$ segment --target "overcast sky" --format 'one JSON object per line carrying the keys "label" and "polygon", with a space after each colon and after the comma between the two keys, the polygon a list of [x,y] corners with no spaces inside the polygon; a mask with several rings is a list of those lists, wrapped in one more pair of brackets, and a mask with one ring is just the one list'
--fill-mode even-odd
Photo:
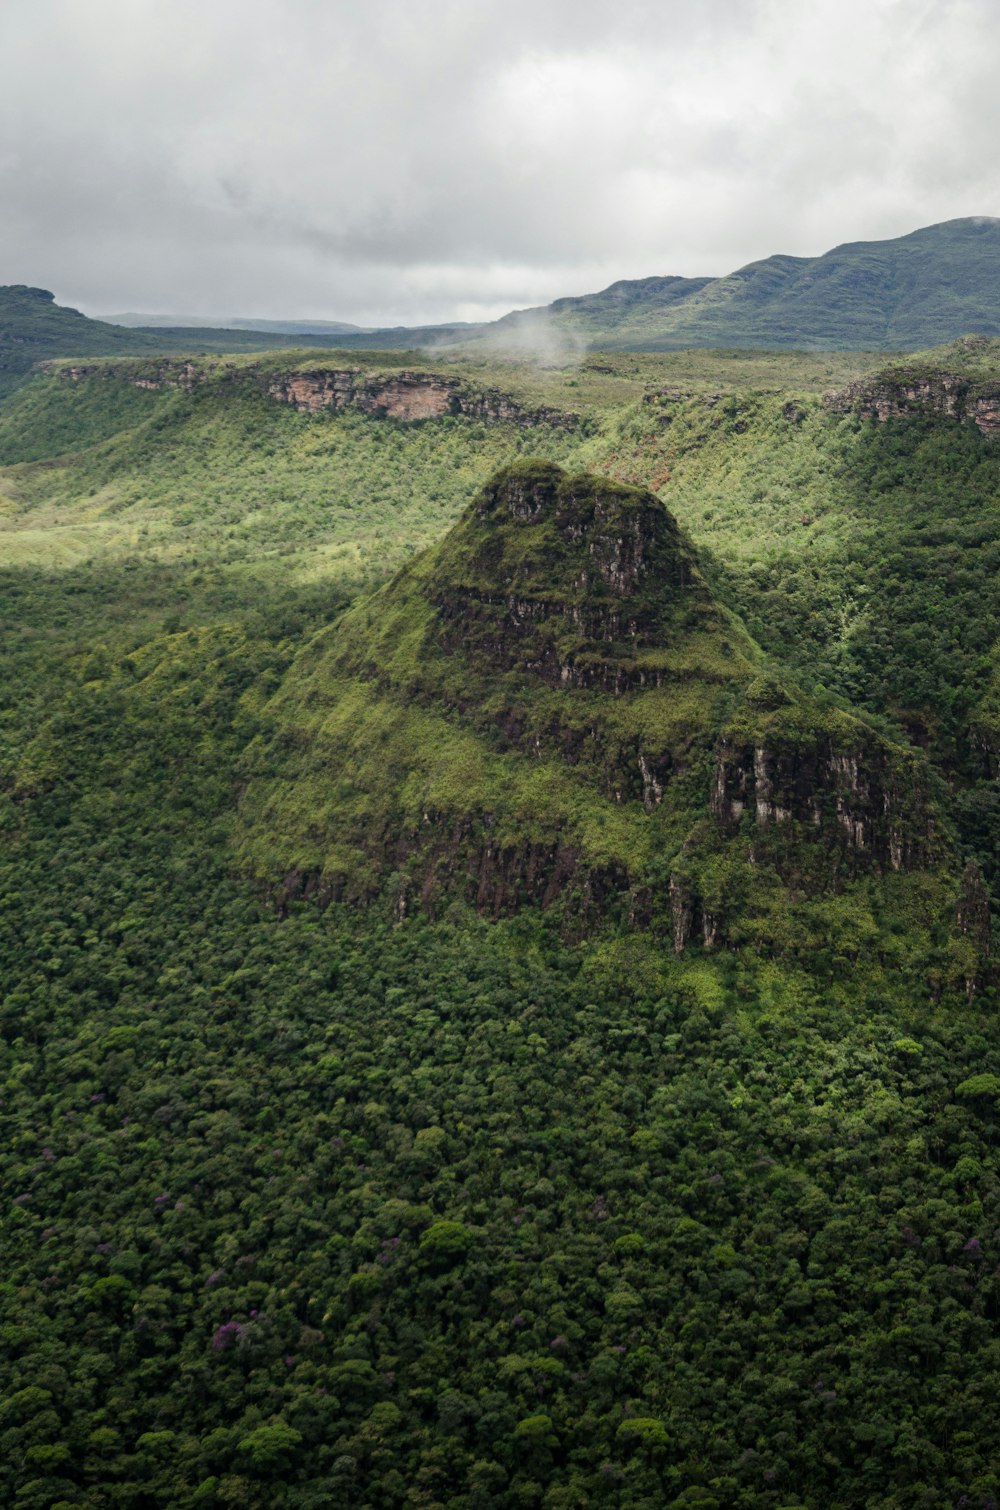
{"label": "overcast sky", "polygon": [[479,318],[605,286],[616,278],[670,273],[719,274],[776,251],[812,255],[842,241],[888,237],[957,215],[1000,215],[1000,4],[982,0],[0,0],[0,281],[40,284],[89,313],[119,311],[340,318],[367,324]]}

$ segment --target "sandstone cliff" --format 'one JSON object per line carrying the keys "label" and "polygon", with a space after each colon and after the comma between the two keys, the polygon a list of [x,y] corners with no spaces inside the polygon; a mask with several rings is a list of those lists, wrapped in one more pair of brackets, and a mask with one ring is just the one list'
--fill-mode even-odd
{"label": "sandstone cliff", "polygon": [[379,372],[359,367],[316,366],[292,367],[276,371],[216,362],[201,364],[181,358],[165,358],[154,361],[41,364],[61,380],[71,382],[114,380],[153,392],[173,387],[187,391],[212,385],[250,383],[272,400],[290,405],[300,412],[313,413],[351,409],[376,417],[407,423],[459,415],[490,425],[508,424],[523,428],[545,425],[574,430],[583,423],[578,415],[548,407],[526,407],[507,394],[493,387],[478,387],[462,378],[445,373],[414,370]]}
{"label": "sandstone cliff", "polygon": [[1000,383],[995,381],[979,382],[951,372],[901,368],[888,370],[874,379],[861,381],[825,398],[826,406],[837,413],[853,412],[880,423],[893,419],[916,415],[932,415],[974,425],[986,438],[1000,436]]}

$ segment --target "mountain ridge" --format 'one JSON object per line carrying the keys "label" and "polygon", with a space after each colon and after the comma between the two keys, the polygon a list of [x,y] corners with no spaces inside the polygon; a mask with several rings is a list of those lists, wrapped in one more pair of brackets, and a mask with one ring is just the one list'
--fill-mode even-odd
{"label": "mountain ridge", "polygon": [[618,280],[595,294],[561,297],[546,306],[513,311],[489,323],[359,329],[340,322],[231,320],[226,326],[112,325],[56,304],[50,291],[15,285],[0,287],[0,394],[18,384],[37,361],[48,357],[161,353],[230,352],[285,349],[291,338],[315,348],[350,351],[429,348],[436,351],[491,350],[501,354],[533,356],[550,366],[566,363],[583,351],[665,351],[704,348],[716,349],[910,351],[941,345],[965,335],[1000,337],[1000,219],[975,216],[943,222],[888,240],[846,242],[815,258],[775,254],[717,278],[668,275]]}
{"label": "mountain ridge", "polygon": [[740,346],[902,350],[932,346],[963,334],[1000,335],[1000,219],[979,216],[938,223],[889,240],[846,242],[812,259],[778,254],[748,264],[720,278],[680,280],[674,277],[620,280],[601,292],[507,315],[495,326],[527,336],[543,327],[576,334],[595,347],[603,336],[609,349],[678,349],[687,346]]}

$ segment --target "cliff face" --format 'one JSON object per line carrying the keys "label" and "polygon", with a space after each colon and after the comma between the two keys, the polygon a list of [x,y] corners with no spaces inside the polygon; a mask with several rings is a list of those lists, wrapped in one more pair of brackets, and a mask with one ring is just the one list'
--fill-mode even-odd
{"label": "cliff face", "polygon": [[858,726],[849,731],[824,732],[803,745],[778,737],[770,743],[743,743],[724,736],[717,745],[710,807],[714,819],[726,829],[734,829],[747,817],[758,831],[799,824],[842,851],[851,870],[870,863],[880,870],[902,871],[930,863],[937,840],[926,787],[917,765],[904,762],[866,728]]}
{"label": "cliff face", "polygon": [[528,428],[543,424],[571,430],[582,424],[578,415],[547,408],[526,408],[498,389],[476,389],[460,378],[446,374],[406,370],[377,374],[358,367],[323,367],[293,368],[275,373],[256,372],[251,368],[201,366],[187,359],[165,358],[156,362],[56,365],[51,369],[60,380],[75,382],[108,379],[127,382],[138,388],[155,391],[173,387],[187,391],[212,383],[231,383],[243,378],[255,382],[269,398],[309,414],[350,409],[376,417],[409,423],[460,414],[488,425],[507,424]]}
{"label": "cliff face", "polygon": [[490,424],[509,423],[526,427],[543,423],[573,429],[579,422],[577,416],[546,408],[526,410],[510,397],[496,390],[473,390],[459,378],[437,373],[403,371],[389,375],[370,375],[357,368],[298,371],[289,372],[267,382],[268,395],[306,412],[350,408],[378,417],[410,422],[458,414]]}
{"label": "cliff face", "polygon": [[509,467],[487,486],[444,541],[308,646],[269,710],[275,729],[244,800],[248,856],[273,877],[275,844],[284,856],[278,894],[366,900],[388,888],[398,916],[417,906],[433,913],[457,896],[492,917],[528,905],[560,908],[573,929],[588,927],[606,913],[670,931],[676,948],[720,946],[731,937],[746,894],[804,884],[832,890],[937,863],[943,850],[917,759],[844,713],[820,710],[761,675],[761,653],[712,598],[689,545],[664,507],[650,494],[593,477],[569,477],[547,463]]}
{"label": "cliff face", "polygon": [[863,417],[884,423],[891,419],[923,414],[974,424],[981,434],[989,438],[1000,436],[1000,384],[993,382],[979,383],[947,371],[925,372],[901,370],[888,372],[873,380],[861,381],[825,398],[826,405],[836,413],[856,412]]}

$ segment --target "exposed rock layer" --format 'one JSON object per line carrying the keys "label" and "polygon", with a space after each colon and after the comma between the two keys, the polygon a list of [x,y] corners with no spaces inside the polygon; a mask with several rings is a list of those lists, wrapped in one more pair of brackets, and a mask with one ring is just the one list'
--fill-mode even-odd
{"label": "exposed rock layer", "polygon": [[825,398],[827,407],[838,413],[854,412],[882,424],[892,419],[924,414],[973,424],[988,439],[1000,435],[1000,384],[993,382],[977,383],[959,375],[946,372],[899,372],[886,372],[874,380],[863,380]]}
{"label": "exposed rock layer", "polygon": [[[578,415],[545,407],[527,408],[496,388],[476,389],[460,378],[442,373],[403,370],[390,373],[373,373],[357,367],[310,367],[269,374],[250,371],[268,397],[307,413],[353,409],[379,418],[394,419],[405,423],[459,415],[490,425],[509,424],[524,428],[544,425],[574,430],[583,423]],[[244,368],[202,369],[191,361],[167,358],[152,364],[92,363],[51,368],[60,379],[75,382],[109,377],[152,392],[172,387],[188,390],[214,382],[233,382],[249,372]]]}

